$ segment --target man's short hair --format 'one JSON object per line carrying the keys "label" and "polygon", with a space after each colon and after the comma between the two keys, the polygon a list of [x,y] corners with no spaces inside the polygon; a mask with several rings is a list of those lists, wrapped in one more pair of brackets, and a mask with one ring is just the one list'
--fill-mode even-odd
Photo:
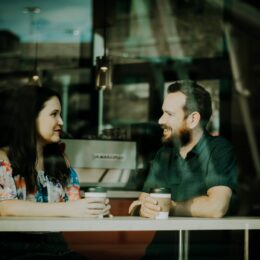
{"label": "man's short hair", "polygon": [[191,113],[196,111],[200,114],[201,118],[200,123],[203,128],[205,128],[212,114],[212,105],[210,93],[203,87],[196,82],[197,81],[187,80],[180,80],[182,81],[177,81],[169,85],[167,91],[168,93],[172,93],[180,91],[181,92],[186,96],[186,102],[183,108],[186,116],[187,116]]}

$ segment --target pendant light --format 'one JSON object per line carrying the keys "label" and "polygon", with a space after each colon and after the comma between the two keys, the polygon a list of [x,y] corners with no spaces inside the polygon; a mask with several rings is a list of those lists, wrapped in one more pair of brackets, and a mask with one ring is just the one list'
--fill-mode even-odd
{"label": "pendant light", "polygon": [[98,56],[96,59],[96,88],[99,90],[112,89],[112,62],[107,53],[107,31],[106,12],[106,0],[104,0],[103,3],[103,29],[104,49],[104,55],[101,57]]}
{"label": "pendant light", "polygon": [[38,70],[38,40],[36,36],[36,32],[34,29],[35,24],[34,15],[40,13],[41,11],[42,10],[38,7],[25,7],[24,9],[24,13],[28,13],[30,16],[30,20],[31,34],[33,37],[32,43],[34,44],[34,57],[33,68],[29,77],[28,84],[30,85],[37,86],[42,86],[40,76]]}

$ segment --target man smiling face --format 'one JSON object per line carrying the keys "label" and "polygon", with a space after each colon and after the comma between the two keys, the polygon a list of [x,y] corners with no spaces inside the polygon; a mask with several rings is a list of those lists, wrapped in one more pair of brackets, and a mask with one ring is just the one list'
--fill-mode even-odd
{"label": "man smiling face", "polygon": [[174,143],[181,146],[189,143],[191,138],[191,130],[187,124],[187,117],[185,113],[184,108],[186,101],[186,96],[182,92],[178,91],[176,92],[167,94],[164,100],[162,108],[163,113],[158,122],[163,130],[162,143]]}

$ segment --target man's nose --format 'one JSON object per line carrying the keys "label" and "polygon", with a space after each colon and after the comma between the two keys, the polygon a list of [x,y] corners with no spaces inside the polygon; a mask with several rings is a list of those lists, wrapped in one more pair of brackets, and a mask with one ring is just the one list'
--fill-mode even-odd
{"label": "man's nose", "polygon": [[165,119],[163,114],[159,119],[158,121],[159,125],[163,125],[165,123]]}

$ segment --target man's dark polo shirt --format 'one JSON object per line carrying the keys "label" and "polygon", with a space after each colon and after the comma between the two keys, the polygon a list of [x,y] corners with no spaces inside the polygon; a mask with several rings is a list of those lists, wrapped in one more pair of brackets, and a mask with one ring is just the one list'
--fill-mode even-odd
{"label": "man's dark polo shirt", "polygon": [[145,182],[143,191],[149,192],[150,188],[159,187],[167,187],[171,189],[172,197],[173,201],[183,201],[191,199],[195,197],[207,194],[207,190],[214,186],[218,186],[221,185],[230,187],[232,191],[231,214],[234,209],[234,202],[236,194],[238,169],[232,146],[227,140],[222,137],[210,136],[206,131],[197,144],[187,155],[185,159],[180,156],[179,152],[176,148],[164,146],[158,151],[152,164],[150,172]]}
{"label": "man's dark polo shirt", "polygon": [[[214,137],[205,132],[197,144],[187,155],[185,159],[181,157],[177,149],[173,147],[164,146],[158,151],[152,164],[150,172],[144,184],[143,191],[149,192],[150,188],[159,187],[167,187],[171,189],[172,197],[173,201],[183,201],[207,194],[207,190],[215,186],[227,186],[231,188],[232,192],[232,196],[229,209],[228,214],[234,214],[235,212],[237,181],[238,169],[232,146],[227,140],[222,137]],[[211,259],[215,255],[216,259],[229,259],[230,253],[235,254],[236,248],[234,251],[230,244],[235,244],[227,231],[192,231],[190,234],[190,250],[189,259],[199,259],[205,257]],[[147,249],[145,259],[152,259],[160,257],[160,259],[177,259],[178,249],[178,232],[167,231],[165,232],[157,232],[152,242]],[[240,240],[238,246],[238,254],[240,257]]]}

